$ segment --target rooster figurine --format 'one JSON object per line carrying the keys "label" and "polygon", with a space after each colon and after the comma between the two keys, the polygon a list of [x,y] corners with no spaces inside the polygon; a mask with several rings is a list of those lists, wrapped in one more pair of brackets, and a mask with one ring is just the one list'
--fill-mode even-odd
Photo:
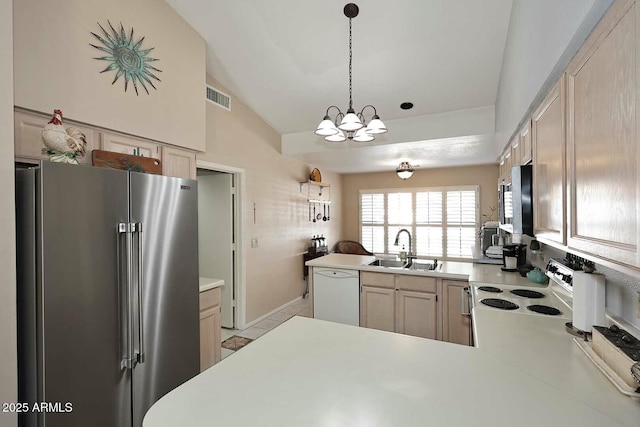
{"label": "rooster figurine", "polygon": [[78,164],[77,157],[81,157],[85,154],[86,137],[79,129],[72,127],[65,128],[62,123],[62,111],[56,108],[51,119],[43,129],[41,134],[43,142],[46,147],[42,152],[50,155],[50,161],[63,163]]}

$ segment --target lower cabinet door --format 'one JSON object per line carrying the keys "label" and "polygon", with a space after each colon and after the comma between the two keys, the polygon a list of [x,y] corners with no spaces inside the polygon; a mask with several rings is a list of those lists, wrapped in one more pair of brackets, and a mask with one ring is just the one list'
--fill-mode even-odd
{"label": "lower cabinet door", "polygon": [[220,305],[201,311],[200,316],[200,362],[201,372],[212,366],[221,360],[221,320]]}
{"label": "lower cabinet door", "polygon": [[393,332],[395,331],[394,323],[395,323],[394,313],[395,309],[395,289],[380,288],[365,286],[361,286],[360,307],[360,326],[370,328]]}
{"label": "lower cabinet door", "polygon": [[396,332],[403,334],[432,339],[436,339],[437,323],[437,295],[421,292],[398,290],[396,293]]}
{"label": "lower cabinet door", "polygon": [[469,286],[468,282],[443,280],[443,291],[444,295],[442,307],[443,315],[443,329],[442,340],[445,341],[465,345],[472,345],[471,322],[467,297],[464,289]]}

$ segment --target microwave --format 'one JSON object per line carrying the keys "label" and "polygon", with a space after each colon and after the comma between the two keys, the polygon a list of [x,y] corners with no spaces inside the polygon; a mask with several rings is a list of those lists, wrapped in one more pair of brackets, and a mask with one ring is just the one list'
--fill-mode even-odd
{"label": "microwave", "polygon": [[500,228],[516,234],[525,234],[533,237],[533,218],[532,165],[526,165],[524,166],[516,166],[511,169],[511,183],[503,184],[499,185],[499,218]]}

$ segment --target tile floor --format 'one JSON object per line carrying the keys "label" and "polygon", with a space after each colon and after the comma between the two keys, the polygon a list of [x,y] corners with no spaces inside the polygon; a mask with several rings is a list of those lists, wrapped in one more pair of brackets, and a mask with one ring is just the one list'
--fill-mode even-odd
{"label": "tile floor", "polygon": [[[308,297],[307,298],[298,300],[286,307],[246,329],[241,330],[222,328],[221,339],[223,341],[233,336],[237,336],[249,338],[254,340],[257,339],[272,329],[278,326],[295,315],[306,317],[311,317],[311,312],[310,301]],[[222,347],[222,359],[235,352]]]}

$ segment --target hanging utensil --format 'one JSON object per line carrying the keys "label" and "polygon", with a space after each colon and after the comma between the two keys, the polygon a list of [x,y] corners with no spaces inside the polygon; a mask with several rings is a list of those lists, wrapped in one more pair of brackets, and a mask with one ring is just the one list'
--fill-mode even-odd
{"label": "hanging utensil", "polygon": [[309,220],[311,223],[312,218],[311,217],[311,204],[308,204],[308,214]]}
{"label": "hanging utensil", "polygon": [[326,210],[327,205],[325,204],[324,203],[323,208],[324,215],[322,219],[324,220],[322,221],[327,221],[327,217]]}
{"label": "hanging utensil", "polygon": [[316,205],[314,202],[314,214],[313,221],[315,224],[316,220]]}
{"label": "hanging utensil", "polygon": [[330,205],[328,205],[327,208],[327,221],[331,220],[330,219]]}

